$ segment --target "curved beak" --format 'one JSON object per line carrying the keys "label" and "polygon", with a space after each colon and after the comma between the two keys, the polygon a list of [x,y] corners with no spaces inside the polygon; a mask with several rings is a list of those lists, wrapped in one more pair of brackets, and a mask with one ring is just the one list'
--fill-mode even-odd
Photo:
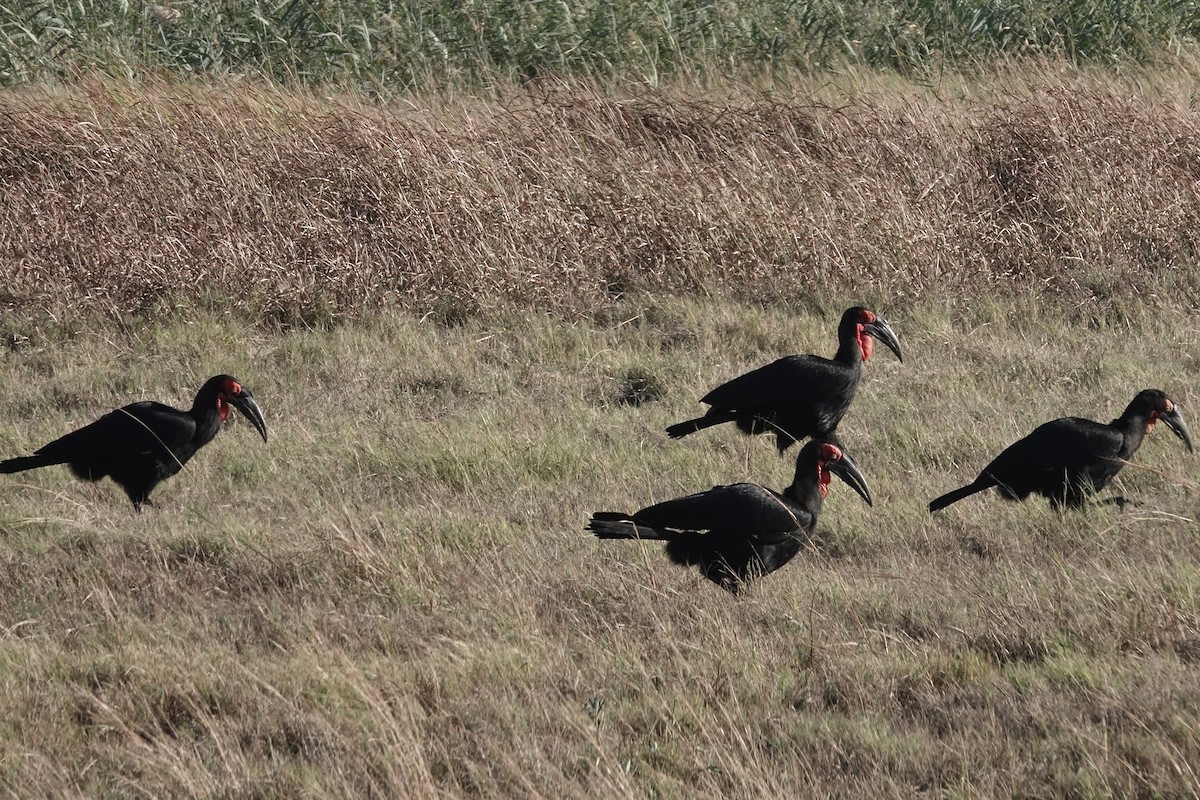
{"label": "curved beak", "polygon": [[1189,452],[1194,452],[1193,444],[1190,437],[1186,424],[1180,412],[1178,404],[1174,404],[1170,412],[1160,413],[1158,418],[1170,427],[1175,434],[1184,442]]}
{"label": "curved beak", "polygon": [[243,388],[241,393],[228,396],[227,402],[237,408],[239,412],[249,420],[260,434],[265,442],[267,438],[267,432],[264,418],[260,408],[248,390]]}
{"label": "curved beak", "polygon": [[835,474],[844,482],[853,488],[866,502],[870,507],[873,503],[869,487],[865,478],[855,463],[846,452],[842,449],[842,457],[835,461],[827,462],[827,467],[831,473]]}
{"label": "curved beak", "polygon": [[863,326],[863,331],[880,341],[894,353],[899,361],[903,361],[898,337],[888,322],[877,315],[875,321]]}

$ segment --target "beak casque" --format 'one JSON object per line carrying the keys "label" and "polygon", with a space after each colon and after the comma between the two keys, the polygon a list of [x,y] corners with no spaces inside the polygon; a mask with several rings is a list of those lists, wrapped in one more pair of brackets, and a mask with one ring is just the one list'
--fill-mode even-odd
{"label": "beak casque", "polygon": [[843,449],[842,456],[839,460],[829,462],[827,466],[830,471],[850,486],[865,500],[868,505],[873,505],[872,499],[868,483],[856,464]]}
{"label": "beak casque", "polygon": [[863,326],[863,331],[880,341],[894,353],[899,361],[903,362],[901,350],[897,335],[888,322],[877,315],[875,321]]}
{"label": "beak casque", "polygon": [[227,402],[237,408],[239,412],[251,422],[264,440],[267,441],[267,431],[264,418],[261,410],[257,403],[246,388],[241,393],[228,396]]}

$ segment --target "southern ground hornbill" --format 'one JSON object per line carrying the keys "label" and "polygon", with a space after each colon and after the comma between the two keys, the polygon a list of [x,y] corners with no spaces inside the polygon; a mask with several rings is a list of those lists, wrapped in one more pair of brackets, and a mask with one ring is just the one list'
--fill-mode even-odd
{"label": "southern ground hornbill", "polygon": [[197,450],[213,439],[233,405],[252,423],[266,442],[267,434],[262,412],[247,387],[229,375],[219,375],[209,379],[198,391],[191,409],[185,412],[154,401],[142,401],[125,406],[38,449],[34,455],[0,461],[0,473],[11,473],[58,464],[67,464],[75,476],[96,482],[107,475],[122,488],[139,511],[157,484],[178,472]]}
{"label": "southern ground hornbill", "polygon": [[899,341],[893,329],[883,318],[863,307],[851,307],[843,313],[838,330],[839,349],[832,360],[814,355],[793,355],[784,357],[718,386],[700,400],[711,407],[704,416],[672,425],[665,430],[671,438],[679,438],[708,427],[732,421],[746,434],[774,433],[781,453],[794,443],[810,436],[819,437],[832,434],[853,400],[861,377],[863,362],[869,359],[873,348],[872,337],[878,339],[902,361]]}
{"label": "southern ground hornbill", "polygon": [[[1004,499],[1023,500],[1032,493],[1046,496],[1054,507],[1079,508],[1091,496],[1103,488],[1135,454],[1145,434],[1161,419],[1184,441],[1189,451],[1193,450],[1189,433],[1178,406],[1161,390],[1146,389],[1137,394],[1120,417],[1107,424],[1076,417],[1061,418],[1045,423],[1001,452],[972,483],[936,498],[928,506],[934,512],[973,494],[995,486]],[[1125,503],[1125,498],[1116,498],[1116,502]]]}
{"label": "southern ground hornbill", "polygon": [[599,539],[645,539],[665,541],[665,553],[677,565],[696,566],[710,580],[736,595],[751,579],[775,571],[792,559],[812,534],[832,474],[836,474],[871,504],[871,495],[865,479],[850,457],[833,440],[810,440],[799,452],[793,484],[779,493],[755,484],[743,483],[715,487],[707,491],[649,506],[631,515],[617,512],[596,512],[587,526]]}

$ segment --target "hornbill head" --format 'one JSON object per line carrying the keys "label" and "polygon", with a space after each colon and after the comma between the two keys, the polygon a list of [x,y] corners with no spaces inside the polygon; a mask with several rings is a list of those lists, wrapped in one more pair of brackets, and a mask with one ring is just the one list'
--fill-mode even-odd
{"label": "hornbill head", "polygon": [[816,463],[818,474],[818,485],[822,498],[827,495],[831,476],[836,474],[841,480],[853,488],[869,505],[873,505],[870,489],[865,478],[854,462],[838,443],[830,440],[813,440],[804,449],[816,448]]}
{"label": "hornbill head", "polygon": [[225,375],[218,378],[221,382],[217,395],[218,410],[222,421],[227,419],[230,405],[234,407],[253,424],[264,440],[267,441],[267,432],[264,418],[261,410],[252,395],[249,389],[232,376]]}
{"label": "hornbill head", "polygon": [[1156,422],[1160,420],[1167,424],[1178,437],[1183,441],[1190,452],[1194,452],[1193,445],[1185,422],[1181,414],[1179,405],[1174,402],[1161,390],[1148,390],[1139,393],[1134,402],[1144,406],[1147,416],[1147,421],[1145,425],[1145,433],[1150,432],[1154,427]]}
{"label": "hornbill head", "polygon": [[898,336],[886,320],[865,307],[852,307],[843,314],[842,326],[853,325],[855,337],[860,347],[863,361],[868,360],[873,350],[872,337],[879,340],[894,353],[899,361],[903,362]]}

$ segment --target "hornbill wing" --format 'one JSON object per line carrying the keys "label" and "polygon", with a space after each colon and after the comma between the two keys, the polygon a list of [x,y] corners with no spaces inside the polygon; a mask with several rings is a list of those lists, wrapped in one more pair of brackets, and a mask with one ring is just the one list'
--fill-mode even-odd
{"label": "hornbill wing", "polygon": [[1010,485],[1017,489],[1036,483],[1046,474],[1076,474],[1107,459],[1116,459],[1123,443],[1123,436],[1113,427],[1082,418],[1067,417],[1045,423],[1001,452],[982,472],[991,475],[1001,486]]}
{"label": "hornbill wing", "polygon": [[742,534],[758,538],[769,537],[773,534],[786,535],[800,529],[807,530],[811,523],[811,517],[806,512],[789,505],[776,493],[756,484],[741,483],[717,487],[706,491],[652,505],[632,515],[637,522],[662,529],[705,531],[721,534]]}
{"label": "hornbill wing", "polygon": [[[195,452],[191,444],[197,432],[197,422],[191,415],[164,404],[151,401],[144,401],[122,409],[115,413],[127,412],[123,416],[136,417],[129,422],[136,424],[158,448],[155,452],[168,460],[184,462]],[[165,452],[163,448],[169,448],[170,453]]]}
{"label": "hornbill wing", "polygon": [[144,401],[125,406],[109,413],[86,426],[69,433],[38,449],[37,454],[62,462],[76,463],[84,466],[125,456],[152,455],[169,462],[183,462],[192,454],[185,449],[195,432],[195,423],[190,416],[168,406],[152,401]]}
{"label": "hornbill wing", "polygon": [[702,398],[701,402],[720,408],[742,409],[763,406],[802,406],[813,403],[848,386],[850,373],[846,368],[830,360],[811,355],[793,355],[784,357],[735,378],[713,389]]}

